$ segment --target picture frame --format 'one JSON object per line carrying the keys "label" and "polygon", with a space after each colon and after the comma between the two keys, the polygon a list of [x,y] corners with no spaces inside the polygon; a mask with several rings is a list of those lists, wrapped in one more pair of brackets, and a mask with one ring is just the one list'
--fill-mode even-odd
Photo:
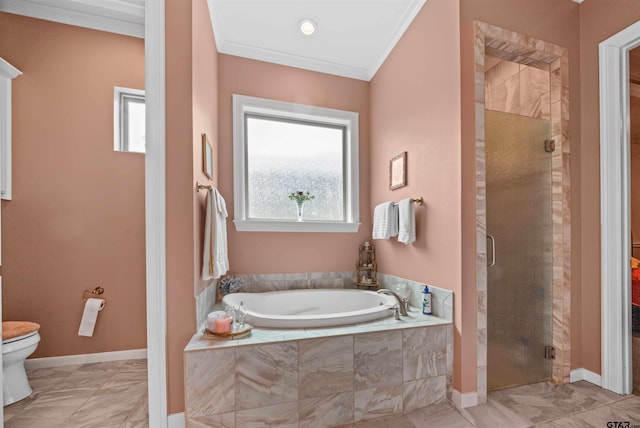
{"label": "picture frame", "polygon": [[390,190],[394,190],[403,187],[407,185],[407,153],[406,151],[391,159],[390,164],[389,170],[390,180]]}
{"label": "picture frame", "polygon": [[203,170],[204,174],[210,179],[213,179],[213,150],[205,132],[202,135],[202,148]]}

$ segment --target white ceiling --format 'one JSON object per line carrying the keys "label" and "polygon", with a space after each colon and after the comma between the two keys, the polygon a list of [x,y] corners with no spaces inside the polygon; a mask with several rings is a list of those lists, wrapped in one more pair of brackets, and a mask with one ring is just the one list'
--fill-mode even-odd
{"label": "white ceiling", "polygon": [[[426,0],[222,0],[208,0],[212,23],[219,52],[249,58],[322,72],[364,80],[370,80],[384,61]],[[302,36],[297,24],[304,18],[309,18],[317,23],[317,29],[312,36]]]}
{"label": "white ceiling", "polygon": [[[391,51],[426,0],[207,0],[219,52],[244,57],[364,80],[370,80]],[[144,37],[144,0],[0,0],[0,11],[138,37]],[[298,29],[298,22],[304,18],[312,18],[317,24],[317,31],[311,36],[303,36]]]}
{"label": "white ceiling", "polygon": [[[249,58],[368,81],[372,78],[427,0],[207,0],[219,52]],[[0,0],[0,11],[142,38],[144,34],[144,0]],[[298,23],[304,18],[310,18],[317,23],[317,31],[311,36],[303,36],[298,29]],[[584,0],[571,0],[579,4]]]}

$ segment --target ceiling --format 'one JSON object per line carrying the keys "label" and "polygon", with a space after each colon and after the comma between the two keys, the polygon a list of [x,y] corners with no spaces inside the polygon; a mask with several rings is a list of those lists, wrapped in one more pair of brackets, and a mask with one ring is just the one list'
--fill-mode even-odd
{"label": "ceiling", "polygon": [[[377,0],[373,1],[345,0],[208,0],[212,23],[219,52],[363,80],[370,80],[384,61],[413,19],[427,0]],[[302,35],[297,24],[304,18],[310,18],[318,25],[315,33],[310,36]]]}
{"label": "ceiling", "polygon": [[[249,58],[368,81],[372,78],[427,0],[207,0],[219,52]],[[0,11],[110,32],[144,38],[144,0],[0,0]],[[318,25],[314,35],[305,36],[299,31],[298,24],[303,18],[310,18]],[[584,0],[571,0],[579,4]]]}
{"label": "ceiling", "polygon": [[[207,0],[219,52],[239,56],[322,72],[364,80],[370,80],[427,0]],[[0,11],[138,37],[144,37],[144,0],[0,0]],[[304,18],[310,18],[317,23],[316,33],[306,37],[298,30],[298,22]]]}

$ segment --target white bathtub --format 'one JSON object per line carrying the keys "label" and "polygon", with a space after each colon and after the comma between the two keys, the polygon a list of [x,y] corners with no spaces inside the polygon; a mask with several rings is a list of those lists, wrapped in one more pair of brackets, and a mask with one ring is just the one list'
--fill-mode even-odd
{"label": "white bathtub", "polygon": [[345,325],[363,322],[393,315],[392,309],[397,305],[394,297],[364,290],[328,289],[305,289],[255,293],[238,293],[225,295],[222,301],[225,305],[239,306],[242,301],[247,312],[246,322],[258,327],[283,328],[298,328],[323,327]]}

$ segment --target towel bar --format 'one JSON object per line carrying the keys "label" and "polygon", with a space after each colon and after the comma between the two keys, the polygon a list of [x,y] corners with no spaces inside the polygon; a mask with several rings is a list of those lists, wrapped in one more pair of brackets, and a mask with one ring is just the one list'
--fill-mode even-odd
{"label": "towel bar", "polygon": [[[419,206],[422,206],[424,201],[422,196],[417,198],[412,198],[409,200],[413,203],[414,203]],[[394,205],[398,206],[398,203],[396,203]]]}
{"label": "towel bar", "polygon": [[197,182],[196,183],[196,192],[198,192],[201,190],[211,190],[212,188],[212,186],[210,185],[202,185]]}

